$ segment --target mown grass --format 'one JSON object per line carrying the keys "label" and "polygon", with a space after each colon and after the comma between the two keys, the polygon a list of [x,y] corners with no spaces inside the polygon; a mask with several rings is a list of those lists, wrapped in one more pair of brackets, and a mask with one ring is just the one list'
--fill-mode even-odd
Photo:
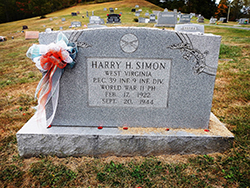
{"label": "mown grass", "polygon": [[[136,1],[115,2],[77,6],[50,14],[44,19],[35,18],[2,24],[0,26],[0,34],[8,37],[7,41],[0,44],[0,140],[0,187],[250,187],[250,103],[250,89],[249,85],[250,71],[250,32],[245,30],[205,26],[205,32],[223,36],[220,51],[220,56],[214,92],[212,112],[235,134],[235,140],[231,149],[222,154],[174,156],[128,157],[110,157],[104,158],[78,157],[58,158],[54,156],[43,156],[26,159],[19,156],[17,148],[16,133],[30,118],[35,111],[31,108],[36,105],[34,98],[35,89],[41,76],[34,63],[25,56],[27,49],[34,43],[38,43],[38,40],[24,40],[24,33],[20,33],[22,25],[28,25],[31,30],[45,31],[45,27],[53,27],[56,31],[62,23],[65,29],[69,26],[71,21],[81,20],[83,25],[88,23],[88,19],[79,17],[75,18],[69,16],[72,11],[79,11],[85,14],[88,9],[90,15],[93,9],[95,14],[105,18],[104,8],[117,7],[119,12],[123,12],[121,26],[136,26],[140,27],[147,26],[152,27],[153,25],[142,24],[133,22],[134,16],[129,12],[134,5],[139,4],[145,12],[161,9],[145,1],[138,0]],[[67,22],[61,23],[61,17],[66,17]],[[48,20],[52,17],[53,21]]]}

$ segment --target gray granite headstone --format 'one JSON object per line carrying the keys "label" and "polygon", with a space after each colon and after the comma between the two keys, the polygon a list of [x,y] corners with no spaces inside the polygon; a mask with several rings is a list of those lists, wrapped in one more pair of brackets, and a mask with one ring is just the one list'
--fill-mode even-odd
{"label": "gray granite headstone", "polygon": [[149,23],[156,23],[156,18],[155,14],[150,14],[149,21]]}
{"label": "gray granite headstone", "polygon": [[180,18],[179,21],[179,23],[190,23],[192,16],[189,14],[181,14],[179,18]]}
{"label": "gray granite headstone", "polygon": [[226,18],[227,17],[220,17],[219,22],[223,22]]}
{"label": "gray granite headstone", "polygon": [[[76,64],[73,69],[66,67],[59,83],[60,89],[57,108],[51,129],[39,124],[35,115],[17,133],[18,148],[20,156],[27,157],[43,155],[55,155],[63,157],[72,156],[108,156],[112,155],[121,156],[134,156],[139,155],[148,156],[166,154],[205,154],[213,152],[222,152],[229,148],[233,140],[233,136],[220,122],[213,114],[210,115],[221,37],[210,34],[201,35],[189,33],[181,33],[162,29],[126,27],[120,28],[108,28],[63,31],[67,38],[78,46],[78,52],[76,58]],[[56,41],[59,31],[49,33],[40,33],[39,42],[43,44],[49,44]],[[51,113],[51,100],[46,104],[46,113],[48,117]],[[209,127],[210,133],[201,130]]]}
{"label": "gray granite headstone", "polygon": [[175,31],[180,32],[186,32],[197,33],[204,34],[204,25],[196,24],[180,24],[175,26]]}
{"label": "gray granite headstone", "polygon": [[249,24],[249,18],[240,18],[239,20],[239,24]]}
{"label": "gray granite headstone", "polygon": [[146,18],[140,17],[138,19],[139,24],[140,23],[145,23],[146,22]]}
{"label": "gray granite headstone", "polygon": [[146,18],[148,16],[150,16],[148,12],[146,12],[145,14]]}
{"label": "gray granite headstone", "polygon": [[197,22],[200,23],[204,23],[204,17],[200,15],[201,16],[198,16]]}
{"label": "gray granite headstone", "polygon": [[135,5],[135,8],[139,8],[139,5]]}
{"label": "gray granite headstone", "polygon": [[210,23],[211,24],[215,24],[217,22],[217,18],[215,18],[211,17],[210,20],[209,24]]}
{"label": "gray granite headstone", "polygon": [[177,13],[175,12],[160,12],[157,17],[158,17],[157,20],[157,24],[154,26],[159,27],[174,27],[177,22]]}
{"label": "gray granite headstone", "polygon": [[107,11],[107,8],[102,9],[105,11]]}
{"label": "gray granite headstone", "polygon": [[73,21],[72,23],[71,21],[71,27],[81,27],[82,26],[81,22],[77,21]]}
{"label": "gray granite headstone", "polygon": [[64,18],[62,18],[62,22],[66,21],[66,19]]}
{"label": "gray granite headstone", "polygon": [[139,17],[140,16],[140,12],[138,11],[136,11],[135,14],[136,17]]}
{"label": "gray granite headstone", "polygon": [[[76,31],[64,32],[69,37],[77,34],[76,42],[85,44],[84,47],[79,47],[79,51],[77,57],[77,64],[74,69],[66,69],[61,80],[60,95],[57,111],[52,125],[75,126],[96,126],[100,124],[104,126],[122,126],[125,124],[132,127],[164,127],[166,126],[174,128],[207,128],[210,114],[215,76],[217,67],[218,56],[220,44],[220,37],[211,35],[200,35],[179,33],[171,31],[145,28],[107,28],[104,29]],[[39,43],[47,44],[56,39],[56,31],[55,34],[51,34],[41,33]],[[47,111],[49,117],[50,111],[48,106]]]}
{"label": "gray granite headstone", "polygon": [[87,25],[92,24],[102,24],[100,25],[104,24],[104,19],[102,19],[98,16],[90,16],[89,19],[89,24]]}

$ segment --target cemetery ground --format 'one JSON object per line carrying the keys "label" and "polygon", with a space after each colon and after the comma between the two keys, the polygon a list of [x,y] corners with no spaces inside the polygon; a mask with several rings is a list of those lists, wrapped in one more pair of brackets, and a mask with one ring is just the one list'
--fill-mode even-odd
{"label": "cemetery ground", "polygon": [[[74,157],[60,158],[53,156],[43,156],[26,159],[19,156],[17,148],[16,133],[34,114],[33,106],[37,104],[34,100],[34,95],[37,84],[41,78],[41,74],[36,67],[34,63],[24,55],[31,45],[38,42],[38,40],[24,40],[24,33],[20,32],[23,25],[28,25],[29,30],[45,31],[45,27],[52,27],[57,31],[61,25],[61,18],[65,17],[66,21],[63,26],[66,31],[71,21],[82,21],[82,25],[87,24],[89,19],[79,17],[73,19],[70,14],[73,11],[78,11],[86,16],[86,11],[95,11],[95,15],[105,19],[107,13],[102,9],[111,7],[116,8],[123,13],[120,26],[154,27],[152,23],[144,24],[134,22],[134,15],[130,13],[132,8],[138,3],[143,10],[162,10],[146,1],[130,1],[78,6],[53,13],[49,15],[44,19],[35,18],[2,24],[0,26],[0,34],[8,37],[7,41],[0,43],[0,146],[0,187],[128,187],[250,187],[250,181],[250,81],[250,31],[237,29],[205,26],[205,32],[223,36],[220,51],[220,56],[215,85],[212,112],[235,134],[235,140],[230,150],[225,152],[205,155],[169,155],[140,157],[117,157],[113,156],[104,158],[84,157]],[[227,25],[237,25],[231,22]],[[205,20],[206,24],[210,20]],[[53,20],[49,21],[51,16]]]}

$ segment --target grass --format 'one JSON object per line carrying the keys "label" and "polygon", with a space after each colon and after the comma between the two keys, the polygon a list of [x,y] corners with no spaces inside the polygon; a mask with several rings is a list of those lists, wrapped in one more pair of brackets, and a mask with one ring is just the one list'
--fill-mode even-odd
{"label": "grass", "polygon": [[[134,17],[129,11],[138,3],[143,10],[143,16],[147,10],[151,13],[152,10],[163,10],[145,1],[138,0],[134,1],[122,1],[76,6],[47,15],[46,19],[32,18],[8,23],[0,24],[0,35],[7,36],[8,40],[0,43],[0,132],[0,187],[250,187],[250,101],[250,70],[250,31],[218,27],[205,26],[205,32],[223,36],[220,51],[220,56],[215,85],[212,111],[235,135],[235,140],[230,150],[223,153],[204,155],[174,155],[143,157],[118,157],[112,156],[104,158],[80,157],[59,158],[54,156],[43,156],[26,159],[19,156],[17,148],[16,133],[31,117],[35,113],[32,107],[36,105],[34,99],[35,89],[41,77],[41,73],[37,69],[32,61],[25,56],[26,51],[34,43],[38,43],[38,40],[24,40],[24,35],[21,31],[22,25],[28,25],[30,30],[44,31],[46,27],[53,27],[57,31],[61,25],[66,29],[72,21],[82,21],[83,28],[89,20],[80,16],[74,17],[69,16],[72,11],[80,11],[81,15],[94,10],[96,15],[106,18],[106,13],[103,8],[118,7],[118,13],[122,12],[122,26],[153,27],[153,24],[143,24],[134,22]],[[66,18],[66,22],[61,22],[62,17]],[[231,22],[227,25],[237,25]],[[52,22],[48,18],[53,18]]]}

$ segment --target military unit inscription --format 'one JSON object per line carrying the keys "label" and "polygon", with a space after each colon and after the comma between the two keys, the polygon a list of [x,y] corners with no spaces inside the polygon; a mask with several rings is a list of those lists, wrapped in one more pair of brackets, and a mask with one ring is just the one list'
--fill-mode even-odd
{"label": "military unit inscription", "polygon": [[109,106],[120,107],[147,107],[166,108],[167,104],[171,62],[169,59],[151,59],[105,58],[87,58],[88,78],[88,88],[89,106],[101,106],[105,107]]}

